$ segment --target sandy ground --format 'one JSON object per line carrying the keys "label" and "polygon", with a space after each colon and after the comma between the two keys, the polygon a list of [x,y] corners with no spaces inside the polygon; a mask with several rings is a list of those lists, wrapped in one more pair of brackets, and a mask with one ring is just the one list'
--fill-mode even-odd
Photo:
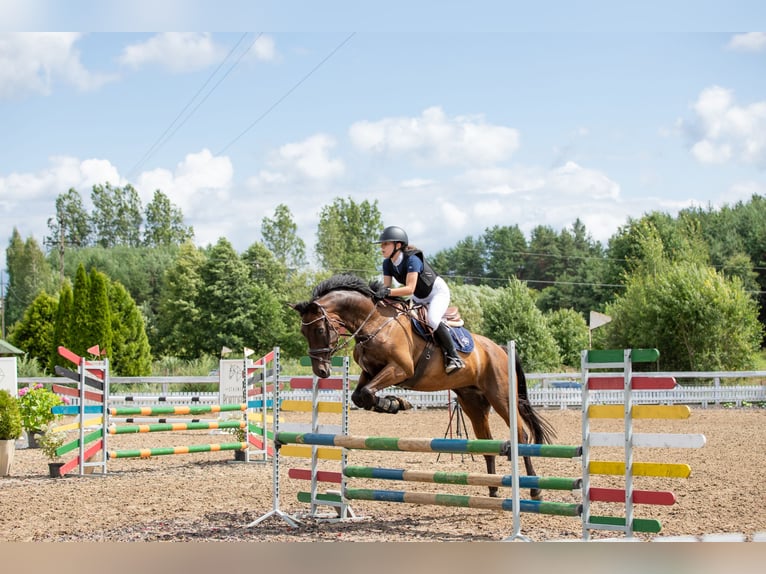
{"label": "sandy ground", "polygon": [[[514,532],[512,513],[479,509],[356,501],[352,507],[358,519],[341,523],[307,519],[296,529],[274,515],[255,527],[245,526],[273,509],[272,463],[235,463],[233,451],[111,461],[108,474],[49,478],[46,458],[40,450],[19,448],[9,477],[0,478],[0,541],[183,541],[368,541],[502,541]],[[703,433],[708,439],[704,449],[636,449],[635,461],[688,463],[693,470],[689,479],[635,477],[635,488],[673,490],[677,499],[675,506],[635,506],[635,517],[660,519],[663,536],[741,533],[750,541],[753,535],[766,532],[766,409],[693,409],[691,419],[676,421],[636,421],[635,432]],[[351,434],[365,436],[442,437],[451,430],[447,410],[422,410],[389,415],[352,411],[350,417]],[[348,464],[400,468],[483,472],[485,463],[480,456],[423,453],[351,451]],[[111,448],[122,449],[232,441],[231,435],[201,431],[112,436]],[[582,535],[579,519],[524,513],[521,532],[533,541],[576,540]],[[304,514],[309,507],[296,501],[296,491],[308,489],[307,483],[287,478],[287,468],[306,466],[301,459],[282,457],[279,508],[288,514]],[[580,411],[541,410],[557,431],[559,444],[580,444],[581,430]],[[353,481],[350,486],[486,495],[486,488],[375,481]],[[579,461],[535,458],[537,475],[580,477]],[[546,491],[546,501],[580,502],[580,495],[572,492]],[[602,448],[592,458],[603,460],[622,460],[621,452]],[[593,430],[622,430],[616,421],[594,421]],[[613,477],[593,477],[593,486],[620,486]],[[499,419],[492,417],[496,439],[508,437]],[[339,464],[325,461],[321,467],[336,471]],[[610,532],[598,531],[593,538],[615,536]],[[592,512],[607,514],[608,510],[595,504]],[[501,471],[509,462],[498,460]],[[453,418],[452,435],[458,430]]]}

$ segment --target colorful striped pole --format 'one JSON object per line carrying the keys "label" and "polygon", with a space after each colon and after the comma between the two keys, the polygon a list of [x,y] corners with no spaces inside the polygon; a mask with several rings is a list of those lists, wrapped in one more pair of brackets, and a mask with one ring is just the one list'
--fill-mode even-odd
{"label": "colorful striped pole", "polygon": [[[513,499],[505,499],[476,496],[432,493],[422,493],[367,489],[353,489],[347,488],[344,492],[344,496],[350,500],[360,500],[446,506],[512,511]],[[520,511],[524,512],[564,516],[580,516],[582,512],[582,504],[523,500],[519,500]]]}
{"label": "colorful striped pole", "polygon": [[247,405],[243,403],[241,404],[217,405],[170,405],[137,407],[114,407],[109,409],[110,415],[115,416],[121,416],[136,415],[145,416],[166,414],[189,415],[193,415],[207,413],[214,413],[230,411],[246,411]]}
{"label": "colorful striped pole", "polygon": [[128,458],[148,458],[153,456],[170,455],[225,451],[232,450],[243,450],[248,447],[246,442],[233,442],[232,443],[210,444],[206,444],[172,447],[162,447],[158,448],[115,451],[110,451],[108,454],[109,459]]}
{"label": "colorful striped pole", "polygon": [[[283,444],[298,444],[341,447],[352,450],[365,450],[421,452],[466,453],[496,455],[507,455],[510,441],[479,439],[472,440],[462,439],[429,439],[413,438],[348,436],[317,433],[302,433],[278,432],[276,441]],[[519,444],[519,455],[559,458],[575,458],[581,456],[582,451],[580,446],[552,445]]]}
{"label": "colorful striped pole", "polygon": [[[464,485],[510,487],[512,483],[512,475],[494,475],[462,472],[424,471],[355,466],[347,466],[342,473],[347,477],[372,479],[459,485]],[[520,488],[539,489],[564,490],[573,491],[581,488],[582,480],[578,478],[519,476]]]}
{"label": "colorful striped pole", "polygon": [[163,423],[121,426],[109,427],[108,431],[110,435],[139,433],[158,432],[187,431],[196,430],[229,429],[245,428],[244,421],[238,420],[231,420],[227,421],[213,421],[191,422]]}

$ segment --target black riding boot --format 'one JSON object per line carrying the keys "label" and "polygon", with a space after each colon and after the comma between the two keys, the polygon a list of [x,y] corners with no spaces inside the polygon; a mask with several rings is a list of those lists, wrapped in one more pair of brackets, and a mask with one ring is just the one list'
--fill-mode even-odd
{"label": "black riding boot", "polygon": [[434,337],[442,349],[444,356],[445,373],[450,374],[465,366],[462,360],[458,355],[454,346],[453,340],[445,323],[440,323],[439,327],[434,332]]}

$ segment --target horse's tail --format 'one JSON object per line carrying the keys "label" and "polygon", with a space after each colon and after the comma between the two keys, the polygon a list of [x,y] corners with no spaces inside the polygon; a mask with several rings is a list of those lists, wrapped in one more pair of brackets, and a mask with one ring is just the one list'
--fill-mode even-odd
{"label": "horse's tail", "polygon": [[551,444],[556,435],[555,431],[551,424],[540,415],[533,409],[528,397],[526,378],[519,358],[517,356],[515,365],[518,393],[517,391],[519,413],[522,419],[532,433],[532,444]]}

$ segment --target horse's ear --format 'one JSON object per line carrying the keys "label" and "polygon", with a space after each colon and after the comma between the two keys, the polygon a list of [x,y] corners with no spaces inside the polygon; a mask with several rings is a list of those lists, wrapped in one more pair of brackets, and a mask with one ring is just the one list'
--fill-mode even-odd
{"label": "horse's ear", "polygon": [[288,303],[289,308],[290,307],[302,315],[306,312],[305,311],[309,304],[309,302],[301,302],[293,304]]}

